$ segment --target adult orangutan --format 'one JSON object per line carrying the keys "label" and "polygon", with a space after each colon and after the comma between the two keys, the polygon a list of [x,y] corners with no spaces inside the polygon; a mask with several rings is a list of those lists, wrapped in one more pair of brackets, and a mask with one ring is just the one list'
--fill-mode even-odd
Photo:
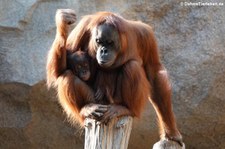
{"label": "adult orangutan", "polygon": [[[56,15],[56,22],[57,30],[56,37],[48,56],[47,73],[47,80],[49,86],[53,85],[58,87],[59,100],[64,109],[72,120],[72,122],[79,121],[81,124],[85,117],[92,117],[106,124],[111,118],[126,115],[130,115],[139,117],[148,98],[154,106],[158,117],[161,137],[178,142],[182,142],[182,138],[177,128],[171,104],[171,86],[169,82],[167,73],[159,58],[157,43],[152,30],[150,26],[141,22],[127,20],[115,14],[108,12],[100,12],[92,15],[84,16],[66,40],[68,27],[70,24],[75,22],[75,13],[71,10],[59,10]],[[96,72],[93,80],[89,85],[73,75],[69,70],[66,70],[66,51],[75,52],[80,49],[87,51],[92,59],[97,62]],[[105,101],[104,104],[85,103],[86,94],[90,94],[90,90],[94,91],[95,97],[97,101]]]}

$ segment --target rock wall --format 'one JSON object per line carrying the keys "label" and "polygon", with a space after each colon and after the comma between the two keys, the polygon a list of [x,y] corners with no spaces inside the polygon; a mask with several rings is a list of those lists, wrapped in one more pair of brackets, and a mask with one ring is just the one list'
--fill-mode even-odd
{"label": "rock wall", "polygon": [[[56,94],[52,91],[47,91],[44,81],[45,73],[46,55],[54,39],[55,31],[54,17],[55,11],[59,8],[72,8],[77,12],[78,20],[83,15],[89,14],[93,12],[105,10],[115,12],[120,14],[126,18],[136,20],[140,20],[149,24],[154,28],[160,49],[162,60],[169,72],[173,88],[173,105],[179,127],[183,135],[186,147],[192,149],[199,148],[216,148],[221,149],[225,148],[225,67],[225,3],[220,0],[216,1],[224,3],[224,6],[186,6],[186,3],[181,3],[174,0],[169,1],[157,0],[152,1],[146,0],[127,1],[125,0],[114,1],[106,0],[96,0],[92,1],[84,0],[67,0],[63,1],[43,0],[0,0],[0,7],[0,117],[0,148],[8,149],[19,148],[69,148],[83,148],[83,138],[82,133],[78,128],[74,128],[69,125],[65,119],[65,116],[57,103]],[[150,105],[148,105],[142,119],[134,122],[129,149],[144,149],[151,148],[154,143],[158,140],[157,125],[154,111]]]}

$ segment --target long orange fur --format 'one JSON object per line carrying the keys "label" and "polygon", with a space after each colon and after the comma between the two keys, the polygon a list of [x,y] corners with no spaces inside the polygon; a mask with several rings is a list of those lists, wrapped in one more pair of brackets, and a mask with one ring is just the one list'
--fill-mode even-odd
{"label": "long orange fur", "polygon": [[[64,69],[66,69],[65,58],[65,48],[73,52],[79,49],[88,49],[89,55],[95,58],[97,48],[96,47],[94,31],[99,24],[106,23],[113,25],[117,28],[120,36],[121,48],[112,70],[108,72],[98,70],[95,81],[93,85],[100,88],[107,88],[116,104],[120,104],[126,106],[133,114],[135,116],[139,117],[147,100],[145,99],[149,98],[155,109],[158,117],[161,135],[161,137],[167,137],[171,138],[176,137],[181,137],[176,125],[175,118],[172,110],[171,99],[171,86],[168,77],[168,75],[159,58],[158,47],[152,28],[148,25],[141,22],[127,20],[115,14],[108,12],[100,12],[92,15],[84,16],[78,24],[70,34],[68,39],[62,38],[66,33],[65,27],[56,23],[58,29],[56,37],[48,56],[47,73],[47,81],[49,86],[58,86],[58,91],[61,104],[73,122],[83,123],[83,119],[79,113],[84,103],[76,96],[75,89],[86,85],[81,82],[77,84],[72,76],[73,75]],[[89,88],[84,87],[82,92],[88,93]],[[119,68],[120,71],[114,71],[114,68]]]}

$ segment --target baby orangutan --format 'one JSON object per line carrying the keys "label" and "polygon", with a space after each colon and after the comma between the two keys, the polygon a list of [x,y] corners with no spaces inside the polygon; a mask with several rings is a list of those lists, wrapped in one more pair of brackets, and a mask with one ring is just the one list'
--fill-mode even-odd
{"label": "baby orangutan", "polygon": [[[94,73],[93,75],[91,69],[90,59],[87,53],[83,51],[79,50],[73,53],[68,53],[67,56],[67,69],[71,70],[73,74],[83,81],[88,85],[88,81],[90,80],[92,74],[93,77]],[[122,109],[121,111],[121,115],[130,115],[130,113],[125,107],[125,109],[118,105],[118,107],[117,108],[113,108],[107,112],[106,112],[110,107],[107,105],[101,105],[105,107],[101,110],[93,112],[91,115],[86,110],[85,113],[82,109],[82,114],[87,117],[91,117],[101,121],[101,122],[108,123],[108,121],[113,117],[109,117],[106,115],[114,115],[111,113],[117,113],[117,110]],[[108,90],[106,88],[105,92],[99,90],[94,94],[95,93],[90,94],[89,99],[82,99],[85,100],[85,103],[93,103],[100,104],[100,103],[104,104],[108,103],[109,104],[114,104],[112,97]],[[107,117],[103,116],[104,114],[104,112]],[[88,92],[90,93],[91,91],[89,90]],[[105,96],[105,98],[102,97]]]}
{"label": "baby orangutan", "polygon": [[80,79],[84,81],[88,81],[90,79],[91,73],[90,67],[89,60],[87,53],[83,51],[76,51],[75,53],[67,54],[67,68],[71,70],[74,74],[75,75],[80,78]]}

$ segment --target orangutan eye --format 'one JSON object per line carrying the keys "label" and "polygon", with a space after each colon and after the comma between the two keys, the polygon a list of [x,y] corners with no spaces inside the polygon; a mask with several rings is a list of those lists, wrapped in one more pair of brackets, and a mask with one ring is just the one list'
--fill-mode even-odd
{"label": "orangutan eye", "polygon": [[96,43],[101,44],[101,41],[98,39],[96,39]]}
{"label": "orangutan eye", "polygon": [[107,42],[106,40],[107,45],[113,45],[113,41],[112,40],[108,40]]}
{"label": "orangutan eye", "polygon": [[81,65],[77,65],[77,70],[81,69]]}

